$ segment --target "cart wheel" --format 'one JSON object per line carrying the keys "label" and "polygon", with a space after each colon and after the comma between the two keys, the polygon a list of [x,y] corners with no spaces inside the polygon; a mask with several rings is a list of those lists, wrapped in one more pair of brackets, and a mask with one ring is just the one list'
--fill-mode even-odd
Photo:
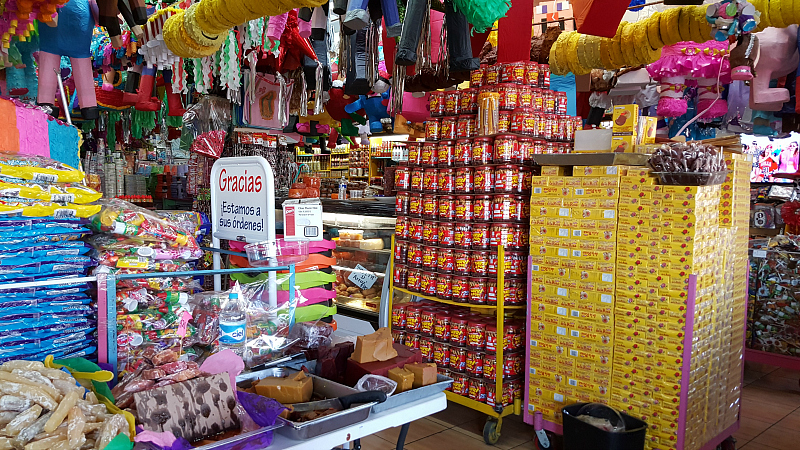
{"label": "cart wheel", "polygon": [[497,430],[498,422],[496,418],[489,417],[486,421],[484,428],[483,435],[485,443],[489,445],[495,445],[499,440],[500,434]]}
{"label": "cart wheel", "polygon": [[556,435],[549,431],[544,430],[545,433],[549,442],[549,447],[543,447],[538,438],[536,436],[533,441],[536,450],[552,450],[556,448]]}
{"label": "cart wheel", "polygon": [[735,438],[731,437],[729,437],[718,446],[719,450],[736,450],[736,442]]}

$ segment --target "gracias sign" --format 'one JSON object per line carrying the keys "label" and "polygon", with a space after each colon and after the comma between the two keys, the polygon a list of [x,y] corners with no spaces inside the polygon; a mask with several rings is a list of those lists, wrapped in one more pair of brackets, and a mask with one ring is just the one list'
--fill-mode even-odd
{"label": "gracias sign", "polygon": [[269,229],[274,238],[274,180],[272,170],[267,161],[262,157],[233,157],[219,159],[214,164],[211,175],[212,187],[212,219],[215,238],[253,242],[266,240],[270,237]]}

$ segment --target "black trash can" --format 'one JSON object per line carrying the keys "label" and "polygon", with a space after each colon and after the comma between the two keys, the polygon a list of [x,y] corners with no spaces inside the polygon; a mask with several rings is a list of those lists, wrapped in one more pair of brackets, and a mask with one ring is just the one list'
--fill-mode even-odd
{"label": "black trash can", "polygon": [[[640,450],[644,449],[647,426],[646,422],[635,418],[619,411],[619,413],[625,425],[625,431],[619,432],[611,432],[603,430],[576,418],[580,410],[590,403],[575,403],[562,408],[563,418],[563,432],[564,450]],[[610,414],[615,414],[613,408],[603,405],[599,405],[608,409]]]}

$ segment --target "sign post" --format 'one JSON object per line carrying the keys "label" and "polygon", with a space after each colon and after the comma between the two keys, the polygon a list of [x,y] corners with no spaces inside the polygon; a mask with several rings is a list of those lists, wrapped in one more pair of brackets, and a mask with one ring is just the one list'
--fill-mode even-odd
{"label": "sign post", "polygon": [[[275,244],[276,237],[275,226],[275,207],[274,176],[271,167],[265,158],[258,156],[220,158],[214,163],[211,174],[212,243],[215,248],[219,248],[220,239],[240,241],[250,243],[269,241]],[[269,301],[271,309],[277,307],[277,295],[276,272],[269,271]],[[219,252],[213,254],[213,266],[215,270],[220,269],[221,264]],[[214,290],[221,290],[221,275],[214,275]],[[278,266],[276,258],[270,258],[269,266]]]}

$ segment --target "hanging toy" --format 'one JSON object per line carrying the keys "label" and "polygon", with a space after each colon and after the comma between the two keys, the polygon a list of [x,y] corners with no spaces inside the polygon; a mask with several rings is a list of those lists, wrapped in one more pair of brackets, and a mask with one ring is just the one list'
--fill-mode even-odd
{"label": "hanging toy", "polygon": [[661,59],[646,67],[652,78],[660,83],[660,97],[657,109],[658,115],[666,117],[678,117],[687,113],[687,104],[684,92],[687,86],[698,86],[698,111],[703,111],[714,102],[712,109],[704,114],[703,118],[713,118],[723,116],[727,110],[727,102],[721,99],[717,100],[717,95],[724,85],[730,83],[730,64],[727,57],[728,47],[727,41],[719,42],[713,40],[702,44],[691,42],[680,42],[674,45],[663,47]]}
{"label": "hanging toy", "polygon": [[748,34],[756,29],[761,19],[761,14],[755,7],[746,0],[727,0],[718,3],[709,5],[706,11],[706,19],[708,23],[712,25],[712,37],[718,41],[723,41],[727,40],[731,37],[735,38],[744,34]]}
{"label": "hanging toy", "polygon": [[[39,26],[40,39],[38,96],[37,103],[49,107],[56,117],[54,102],[57,92],[57,78],[60,72],[61,56],[69,56],[75,85],[83,119],[92,120],[99,116],[96,99],[91,59],[91,48],[92,32],[95,22],[89,0],[70,0],[59,10],[57,26]],[[61,105],[66,109],[69,105]]]}
{"label": "hanging toy", "polygon": [[709,5],[706,11],[706,19],[712,26],[712,36],[717,42],[737,40],[737,46],[731,53],[731,63],[732,67],[731,76],[732,80],[751,81],[754,76],[754,63],[758,50],[758,39],[752,33],[758,26],[761,20],[761,13],[755,7],[746,0],[731,0]]}

